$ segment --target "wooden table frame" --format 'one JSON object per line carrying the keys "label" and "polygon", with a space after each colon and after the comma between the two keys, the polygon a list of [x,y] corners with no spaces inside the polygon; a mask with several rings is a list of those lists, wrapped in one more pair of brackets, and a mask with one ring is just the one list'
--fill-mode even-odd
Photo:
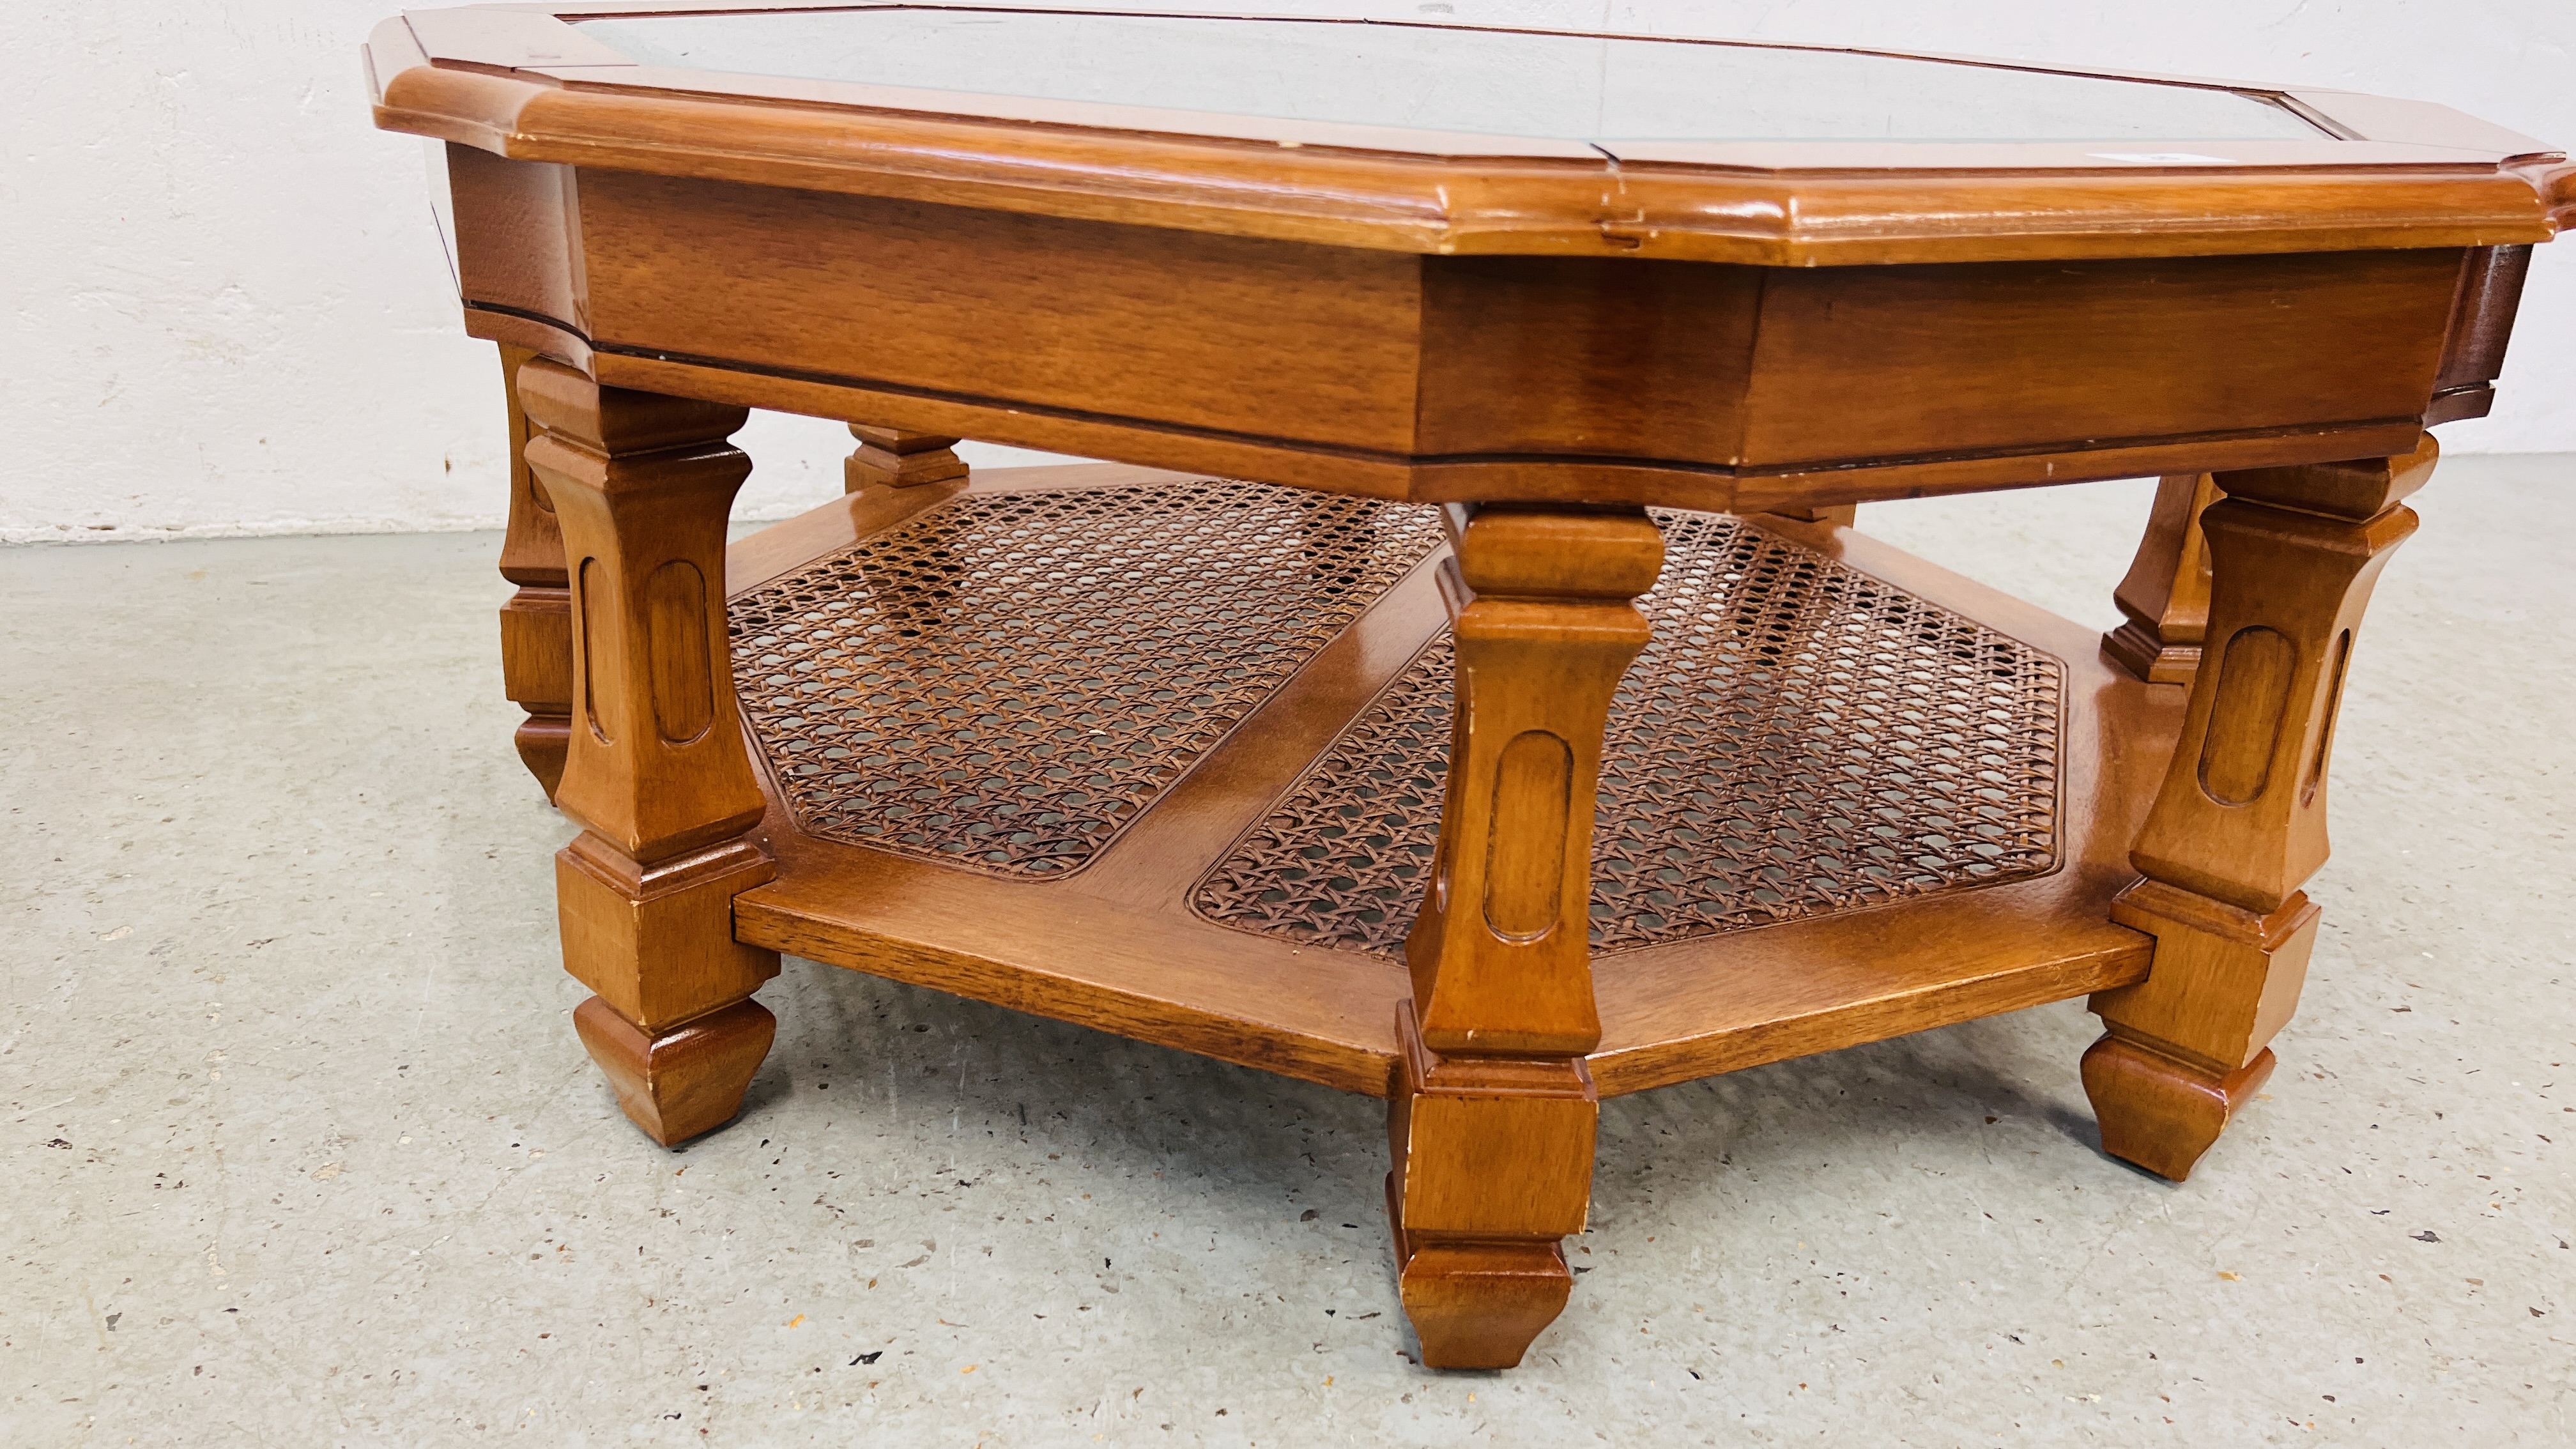
{"label": "wooden table frame", "polygon": [[[379,125],[439,140],[468,331],[502,345],[515,453],[502,648],[522,758],[583,833],[558,859],[565,966],[595,992],[575,1020],[631,1117],[669,1144],[729,1121],[776,1028],[754,996],[785,950],[1390,1098],[1390,1208],[1404,1304],[1433,1366],[1509,1367],[1571,1292],[1558,1240],[1584,1224],[1599,1097],[2085,993],[2107,1028],[2081,1064],[2108,1152],[2180,1180],[2273,1067],[2269,1044],[2293,1011],[2319,915],[2300,888],[2326,858],[2326,771],[2344,671],[2365,604],[2437,456],[2426,425],[2486,411],[2529,248],[2576,215],[2576,173],[2555,153],[2439,108],[2326,92],[2263,92],[2339,139],[2279,144],[2239,166],[2106,169],[2044,147],[1936,147],[1895,169],[1869,146],[1705,145],[1609,159],[1620,207],[1604,211],[1603,158],[1569,146],[1231,118],[1157,118],[1047,102],[975,107],[830,84],[650,72],[587,51],[559,5],[434,12],[387,23],[369,43]],[[726,600],[964,496],[1164,483],[1214,476],[1444,506],[1446,546],[1333,642],[1078,881],[1011,886],[806,836],[741,725]],[[2043,878],[1712,938],[1600,974],[1585,935],[1603,731],[1667,548],[1650,506],[1739,513],[1770,536],[1968,615],[2061,661],[2073,749],[2059,791],[2068,860]],[[1399,974],[1348,956],[1283,985],[1284,944],[1188,936],[1167,876],[1211,858],[1445,620],[1454,637],[1456,718],[1435,868]],[[1857,501],[2166,473],[2120,605],[2129,622],[2104,641],[1838,527]],[[725,441],[755,406],[857,421],[848,498],[726,550],[726,511],[750,463]],[[960,436],[1125,460],[1138,467],[966,479]],[[1038,926],[1031,890],[1137,933],[1105,942]]]}

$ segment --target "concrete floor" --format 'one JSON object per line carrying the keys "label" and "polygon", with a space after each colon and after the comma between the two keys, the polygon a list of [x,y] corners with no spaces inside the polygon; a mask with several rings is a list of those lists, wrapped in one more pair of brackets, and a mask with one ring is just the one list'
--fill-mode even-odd
{"label": "concrete floor", "polygon": [[[0,1157],[13,1191],[0,1235],[0,1444],[408,1443],[954,1445],[1772,1443],[2227,1445],[2576,1442],[2576,981],[2568,921],[2576,458],[2458,459],[2421,501],[2428,525],[2391,568],[2354,669],[2337,754],[2337,857],[2312,886],[2326,923],[2272,1089],[2180,1188],[2102,1158],[2075,1072],[2093,1024],[2073,1003],[1609,1102],[1575,1303],[1511,1374],[1433,1375],[1410,1362],[1381,1220],[1382,1109],[1373,1102],[798,961],[765,993],[783,1028],[737,1125],[677,1155],[628,1126],[576,1043],[554,950],[548,852],[568,836],[511,756],[494,655],[492,536],[347,537],[0,551],[0,983]],[[2078,617],[2100,622],[2146,507],[2136,483],[1865,511],[1863,527]]]}

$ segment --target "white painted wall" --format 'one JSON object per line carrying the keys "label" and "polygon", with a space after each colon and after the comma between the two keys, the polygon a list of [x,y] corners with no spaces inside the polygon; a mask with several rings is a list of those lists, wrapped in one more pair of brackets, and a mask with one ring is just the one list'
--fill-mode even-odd
{"label": "white painted wall", "polygon": [[[9,328],[0,386],[0,541],[487,527],[499,522],[503,494],[496,364],[489,346],[464,338],[426,204],[420,142],[371,131],[356,50],[365,32],[400,0],[5,0],[0,5],[0,79],[8,95],[0,148],[0,289]],[[1878,45],[2341,87],[2441,101],[2559,144],[2576,143],[2576,5],[2566,0],[1466,0],[1425,4],[1410,0],[1188,0],[1137,7],[1382,15]],[[2576,242],[2541,249],[2496,417],[2443,429],[2451,451],[2576,451]],[[781,516],[836,492],[846,433],[813,420],[762,416],[741,437],[759,465],[742,503],[746,516]]]}

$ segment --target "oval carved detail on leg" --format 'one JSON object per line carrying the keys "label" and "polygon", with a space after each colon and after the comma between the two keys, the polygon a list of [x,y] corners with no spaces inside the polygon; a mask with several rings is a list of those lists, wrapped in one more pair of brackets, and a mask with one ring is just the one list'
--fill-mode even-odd
{"label": "oval carved detail on leg", "polygon": [[715,1128],[731,1117],[775,1033],[774,1019],[750,997],[778,971],[776,952],[734,938],[734,899],[776,877],[775,863],[746,833],[761,820],[763,799],[730,711],[728,636],[721,592],[727,516],[750,461],[721,441],[745,421],[740,409],[601,386],[573,367],[532,358],[518,372],[519,395],[536,432],[523,455],[554,505],[572,570],[568,626],[576,671],[563,693],[573,725],[557,804],[583,831],[555,857],[557,916],[566,970],[596,993],[574,1020],[585,1046],[609,1077],[628,1116],[666,1145]]}
{"label": "oval carved detail on leg", "polygon": [[664,741],[677,745],[689,743],[704,735],[714,718],[713,684],[709,661],[705,580],[696,565],[686,559],[670,559],[649,574],[644,590],[651,669],[651,693],[658,732]]}
{"label": "oval carved detail on leg", "polygon": [[2257,624],[2236,631],[2225,646],[2198,772],[2202,790],[2220,805],[2241,806],[2260,798],[2268,786],[2298,658],[2297,646],[2282,632]]}
{"label": "oval carved detail on leg", "polygon": [[2347,627],[2337,634],[2328,666],[2328,694],[2322,730],[2315,753],[2308,766],[2301,796],[2302,806],[2313,805],[2324,783],[2340,707],[2341,695],[2353,641],[2353,631]]}
{"label": "oval carved detail on leg", "polygon": [[576,573],[573,604],[577,629],[576,667],[579,678],[584,719],[591,734],[604,746],[616,743],[599,711],[595,683],[597,668],[596,648],[602,631],[595,627],[605,571],[596,558],[583,558]]}
{"label": "oval carved detail on leg", "polygon": [[2083,1063],[2107,1152],[2172,1178],[2181,1179],[2272,1065],[2271,1043],[2294,1013],[2317,935],[2319,911],[2300,888],[2327,859],[2326,776],[2348,659],[2377,574],[2418,522],[2400,500],[2423,483],[2438,450],[2429,437],[2407,456],[2218,474],[2221,498],[2201,515],[2213,570],[2208,645],[2185,717],[2185,733],[2130,857],[2143,877],[2114,898],[2112,920],[2156,938],[2148,978],[2091,998],[2109,1033]]}
{"label": "oval carved detail on leg", "polygon": [[1572,750],[1566,741],[1549,731],[1524,731],[1505,744],[1497,763],[1488,847],[1484,911],[1488,927],[1500,938],[1517,943],[1538,940],[1556,927],[1561,913],[1565,879],[1566,832],[1571,811]]}

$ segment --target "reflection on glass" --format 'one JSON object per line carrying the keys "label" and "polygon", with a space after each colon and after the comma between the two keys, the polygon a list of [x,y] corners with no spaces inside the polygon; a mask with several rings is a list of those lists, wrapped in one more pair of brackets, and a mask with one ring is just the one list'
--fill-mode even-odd
{"label": "reflection on glass", "polygon": [[2206,141],[2325,138],[2323,133],[2272,102],[2234,92],[1896,58],[1739,45],[1481,31],[1324,21],[908,10],[632,17],[575,22],[588,33],[640,63],[734,73],[1304,120],[1570,140]]}

